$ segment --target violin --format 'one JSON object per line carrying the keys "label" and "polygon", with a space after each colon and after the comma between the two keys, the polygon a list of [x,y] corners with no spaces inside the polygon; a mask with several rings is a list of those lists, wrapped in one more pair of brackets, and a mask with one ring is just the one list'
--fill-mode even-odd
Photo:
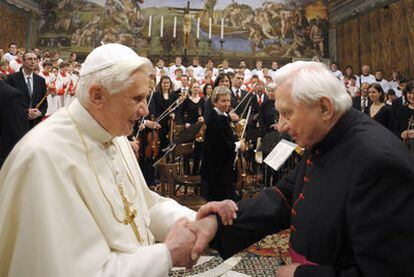
{"label": "violin", "polygon": [[[204,133],[205,135],[206,125],[204,121],[201,126],[201,127],[196,135],[196,141],[199,142],[203,142],[204,140]],[[202,111],[200,107],[198,110],[198,113],[201,118],[202,115]]]}
{"label": "violin", "polygon": [[[148,143],[145,149],[145,157],[149,159],[153,159],[157,157],[159,153],[160,142],[157,129],[151,129],[147,134],[147,143]],[[154,116],[153,117],[152,115],[151,120],[154,120]]]}

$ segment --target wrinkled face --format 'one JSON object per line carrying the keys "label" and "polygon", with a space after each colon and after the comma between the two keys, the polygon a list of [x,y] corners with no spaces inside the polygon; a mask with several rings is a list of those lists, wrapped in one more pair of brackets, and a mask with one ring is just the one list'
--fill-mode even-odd
{"label": "wrinkled face", "polygon": [[413,90],[407,92],[406,95],[407,100],[409,104],[409,105],[413,106],[414,104],[414,89],[411,89]]}
{"label": "wrinkled face", "polygon": [[37,68],[38,64],[38,57],[33,53],[26,53],[25,57],[24,55],[23,66],[24,68],[29,70],[33,71]]}
{"label": "wrinkled face", "polygon": [[245,77],[241,74],[238,73],[234,75],[233,80],[233,86],[238,89],[242,86],[244,78]]}
{"label": "wrinkled face", "polygon": [[381,94],[378,90],[373,87],[372,87],[368,89],[368,95],[369,99],[373,102],[375,102],[379,101],[379,99]]}
{"label": "wrinkled face", "polygon": [[108,92],[104,92],[103,104],[102,105],[103,120],[102,124],[106,130],[114,136],[127,136],[131,134],[134,125],[138,119],[148,114],[147,101],[147,97],[149,93],[149,78],[147,74],[141,71],[137,71],[130,77],[132,81],[131,85],[119,93],[115,94],[108,94]]}
{"label": "wrinkled face", "polygon": [[324,135],[322,132],[322,116],[317,104],[313,104],[297,103],[291,95],[290,88],[288,85],[281,85],[276,89],[275,98],[275,108],[280,112],[279,123],[279,131],[288,133],[295,141],[300,146],[306,148],[310,148],[321,140]]}
{"label": "wrinkled face", "polygon": [[214,106],[220,110],[220,111],[225,112],[229,109],[231,102],[230,98],[231,99],[230,95],[219,95],[215,103],[214,101]]}

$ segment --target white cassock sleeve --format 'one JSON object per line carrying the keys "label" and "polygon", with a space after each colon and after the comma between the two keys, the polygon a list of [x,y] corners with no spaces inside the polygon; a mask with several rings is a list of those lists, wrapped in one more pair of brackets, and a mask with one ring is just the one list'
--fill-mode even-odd
{"label": "white cassock sleeve", "polygon": [[[6,162],[0,173],[0,276],[30,276],[34,277],[79,276],[167,276],[171,265],[170,254],[165,244],[138,247],[132,251],[122,251],[111,249],[96,221],[95,216],[89,209],[77,187],[94,183],[77,173],[76,166],[87,166],[82,158],[78,160],[74,159],[73,164],[58,162],[64,151],[57,149],[46,151],[46,147],[26,146],[22,152],[22,146],[15,150]],[[151,217],[156,229],[157,238],[165,237],[166,231],[161,221],[168,227],[177,219],[176,215],[167,219],[174,209],[186,210],[173,201],[168,200],[156,195],[152,195]],[[49,148],[57,147],[49,144]],[[60,153],[57,158],[56,153]]]}

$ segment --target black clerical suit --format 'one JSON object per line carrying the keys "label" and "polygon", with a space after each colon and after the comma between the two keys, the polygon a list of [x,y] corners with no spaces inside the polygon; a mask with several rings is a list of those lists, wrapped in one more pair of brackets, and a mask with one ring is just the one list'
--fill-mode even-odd
{"label": "black clerical suit", "polygon": [[5,83],[4,81],[0,80],[0,137],[1,141],[0,152],[0,168],[8,155],[14,146],[25,134],[29,129],[29,123],[27,119],[28,114],[27,109],[28,109],[25,97],[23,93]]}
{"label": "black clerical suit", "polygon": [[201,169],[202,185],[202,194],[205,199],[209,201],[212,201],[228,199],[235,199],[235,190],[233,184],[233,166],[235,155],[235,150],[237,138],[232,130],[230,126],[230,120],[229,116],[223,115],[219,115],[215,108],[213,109],[206,126],[204,145],[203,158]]}
{"label": "black clerical suit", "polygon": [[[36,106],[41,100],[45,95],[47,91],[46,83],[44,78],[34,73],[33,74],[33,86],[32,90],[34,94],[30,95],[26,81],[23,73],[23,69],[18,72],[8,75],[7,80],[6,78],[6,83],[24,93],[28,108],[35,108]],[[34,120],[29,120],[30,127],[32,128],[40,122],[41,122],[42,118],[45,114],[47,110],[47,102],[46,100],[40,105],[39,110],[42,115]]]}
{"label": "black clerical suit", "polygon": [[290,246],[307,260],[318,265],[301,265],[296,269],[295,277],[310,276],[341,276],[370,277],[413,276],[414,244],[414,197],[414,173],[413,158],[401,142],[390,132],[363,114],[352,109],[343,115],[330,132],[311,150],[306,150],[303,158],[295,170],[274,187],[265,190],[255,199],[242,200],[239,204],[238,216],[232,227],[220,225],[213,244],[224,257],[228,257],[267,235],[291,227]]}

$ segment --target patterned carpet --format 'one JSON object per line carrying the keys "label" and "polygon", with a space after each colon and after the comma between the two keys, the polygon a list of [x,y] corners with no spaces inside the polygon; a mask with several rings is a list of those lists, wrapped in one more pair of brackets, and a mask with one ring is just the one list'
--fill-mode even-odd
{"label": "patterned carpet", "polygon": [[[197,265],[190,270],[180,269],[175,269],[168,275],[173,277],[184,276],[198,276],[202,277],[225,276],[247,276],[245,275],[256,277],[275,276],[275,273],[278,267],[285,264],[290,264],[291,262],[288,252],[289,230],[285,230],[277,234],[269,236],[240,253],[225,261],[214,251],[210,251],[207,257],[202,257]],[[242,273],[242,275],[237,275],[237,273]]]}

